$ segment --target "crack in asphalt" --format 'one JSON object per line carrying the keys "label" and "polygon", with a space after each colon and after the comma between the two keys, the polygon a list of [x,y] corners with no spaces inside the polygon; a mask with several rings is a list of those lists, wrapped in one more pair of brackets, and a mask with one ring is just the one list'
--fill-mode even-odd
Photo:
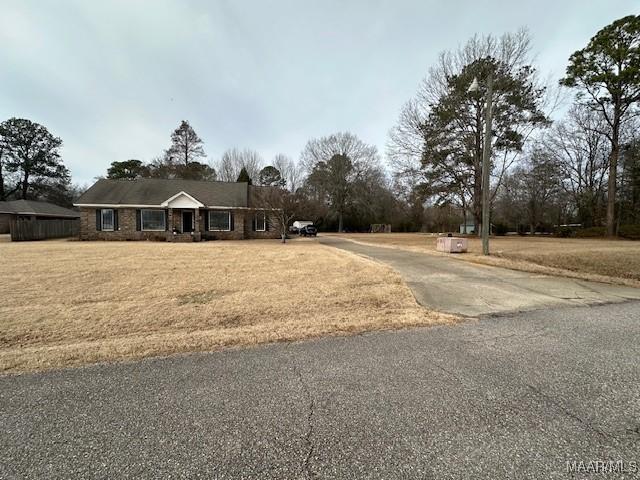
{"label": "crack in asphalt", "polygon": [[301,465],[301,473],[306,478],[310,479],[315,477],[310,469],[310,463],[314,450],[314,445],[312,441],[313,429],[313,418],[315,411],[315,401],[303,376],[296,364],[293,361],[293,369],[298,379],[305,397],[306,397],[308,401],[307,430],[303,438],[307,449],[305,457]]}
{"label": "crack in asphalt", "polygon": [[607,433],[592,424],[575,413],[547,394],[541,391],[538,387],[525,383],[525,385],[537,395],[543,398],[548,403],[555,407],[566,416],[578,422],[588,430],[605,438],[615,438],[614,436]]}
{"label": "crack in asphalt", "polygon": [[629,428],[626,429],[625,432],[636,439],[640,440],[640,424],[636,426]]}
{"label": "crack in asphalt", "polygon": [[[524,385],[559,411],[566,416],[576,421],[582,425],[588,430],[604,438],[619,440],[617,436],[613,434],[604,431],[578,415],[558,401],[538,388],[525,382]],[[465,388],[477,392],[478,396],[484,396],[483,392],[469,385],[458,375],[454,372],[444,367],[436,361],[431,360],[430,363],[435,367],[444,372]],[[626,428],[625,433],[630,436],[640,435],[640,424],[635,428]],[[531,336],[537,336],[547,328],[542,328],[531,332]],[[512,334],[494,338],[506,338],[519,335]],[[463,343],[477,343],[471,340],[469,341],[463,341]],[[525,338],[530,337],[530,335],[521,335]]]}

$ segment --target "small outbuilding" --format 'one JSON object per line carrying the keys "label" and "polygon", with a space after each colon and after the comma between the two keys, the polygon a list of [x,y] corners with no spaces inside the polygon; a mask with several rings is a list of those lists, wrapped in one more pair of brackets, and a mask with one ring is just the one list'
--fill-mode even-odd
{"label": "small outbuilding", "polygon": [[464,216],[464,221],[459,226],[459,234],[476,234],[476,226],[474,217],[468,214]]}
{"label": "small outbuilding", "polygon": [[[79,224],[80,213],[48,202],[25,200],[17,200],[13,201],[4,201],[0,202],[0,234],[4,234],[11,233],[11,225],[24,227],[28,225],[45,224],[49,227],[56,227],[53,229],[48,227],[47,230],[55,231],[55,236],[60,236],[63,232],[59,232],[59,225],[72,225]],[[46,232],[39,234],[39,237],[50,238],[48,234]],[[68,226],[64,229],[72,231]],[[42,226],[38,228],[42,231]]]}

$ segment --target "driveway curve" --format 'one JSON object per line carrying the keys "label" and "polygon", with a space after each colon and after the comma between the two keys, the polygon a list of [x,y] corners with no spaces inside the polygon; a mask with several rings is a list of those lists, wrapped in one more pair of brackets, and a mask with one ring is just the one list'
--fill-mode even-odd
{"label": "driveway curve", "polygon": [[421,305],[440,311],[471,317],[517,311],[527,311],[550,307],[590,305],[622,302],[640,299],[640,289],[635,288],[511,270],[502,268],[468,263],[442,256],[396,249],[366,245],[335,237],[320,237],[319,241],[323,244],[364,256],[388,265],[398,271]]}

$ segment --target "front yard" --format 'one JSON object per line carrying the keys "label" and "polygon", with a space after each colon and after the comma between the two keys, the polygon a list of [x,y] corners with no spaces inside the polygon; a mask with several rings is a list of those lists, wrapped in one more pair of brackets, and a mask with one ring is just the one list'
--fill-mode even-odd
{"label": "front yard", "polygon": [[[509,236],[507,237],[491,237],[490,242],[491,257],[483,257],[481,241],[476,237],[468,237],[469,253],[460,255],[451,256],[461,260],[539,273],[552,274],[640,287],[640,242],[627,240],[593,239],[571,239],[548,237]],[[412,233],[364,234],[340,234],[341,237],[368,244],[436,254],[436,235]]]}
{"label": "front yard", "polygon": [[417,304],[410,291],[395,272],[381,265],[311,241],[296,241],[283,245],[276,241],[213,242],[186,244],[139,242],[100,242],[49,241],[24,243],[0,242],[1,273],[0,282],[0,372],[28,371],[181,352],[206,351],[221,347],[300,339],[322,335],[453,322],[453,317],[425,310]]}

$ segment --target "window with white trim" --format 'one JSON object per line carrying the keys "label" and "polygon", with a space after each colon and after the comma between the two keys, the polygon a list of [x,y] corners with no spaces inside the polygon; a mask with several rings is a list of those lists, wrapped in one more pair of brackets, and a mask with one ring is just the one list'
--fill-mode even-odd
{"label": "window with white trim", "polygon": [[114,209],[101,209],[101,229],[104,231],[114,231]]}
{"label": "window with white trim", "polygon": [[266,231],[266,213],[263,211],[259,211],[255,213],[255,214],[254,222],[255,230],[261,232]]}
{"label": "window with white trim", "polygon": [[231,231],[231,213],[228,211],[221,211],[209,210],[209,231]]}
{"label": "window with white trim", "polygon": [[166,229],[165,218],[165,210],[146,210],[142,209],[141,212],[141,231],[163,231]]}

